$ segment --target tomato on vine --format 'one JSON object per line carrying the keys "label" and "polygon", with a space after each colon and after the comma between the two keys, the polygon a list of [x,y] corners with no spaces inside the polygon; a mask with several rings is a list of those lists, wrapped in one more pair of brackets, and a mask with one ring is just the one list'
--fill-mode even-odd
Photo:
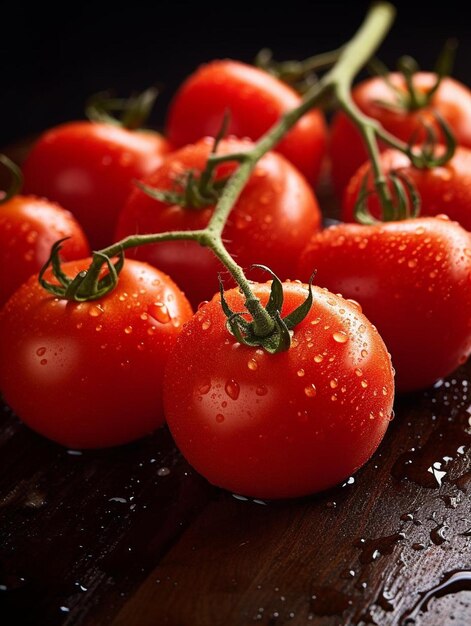
{"label": "tomato on vine", "polygon": [[94,117],[93,121],[80,121],[63,124],[47,131],[36,141],[24,164],[25,192],[44,197],[59,204],[73,213],[85,230],[93,250],[111,243],[118,213],[133,188],[134,180],[144,177],[160,165],[165,154],[169,152],[170,146],[166,139],[156,132],[145,130],[137,130],[133,123],[130,128],[122,127],[108,121],[97,121]]}
{"label": "tomato on vine", "polygon": [[[168,361],[164,385],[164,399],[167,422],[178,446],[189,463],[212,483],[237,493],[262,498],[281,498],[301,496],[325,489],[348,477],[368,460],[380,443],[392,414],[394,383],[390,358],[381,337],[356,305],[317,287],[313,287],[311,303],[304,318],[294,328],[290,349],[272,355],[260,347],[243,345],[229,331],[219,295],[204,305],[184,328]],[[284,299],[279,309],[282,317],[287,317],[306,301],[307,285],[285,282],[283,288]],[[224,292],[225,305],[238,312],[244,310],[244,300],[237,288]],[[270,284],[252,284],[253,292],[266,306],[274,296]]]}
{"label": "tomato on vine", "polygon": [[[410,182],[414,187],[420,198],[420,216],[434,216],[445,213],[452,220],[459,222],[466,230],[471,231],[471,150],[463,147],[457,147],[453,158],[445,164],[437,167],[421,169],[414,167],[406,155],[396,150],[390,149],[382,153],[379,160],[381,170],[387,178],[394,171]],[[342,207],[342,220],[347,221],[355,221],[355,207],[361,194],[365,179],[367,177],[366,188],[368,192],[372,191],[372,185],[371,166],[369,162],[362,165],[353,176],[345,190]],[[367,199],[368,211],[379,220],[381,212],[377,196],[372,193]]]}
{"label": "tomato on vine", "polygon": [[[260,159],[231,212],[222,234],[228,250],[242,267],[257,262],[266,264],[283,279],[295,277],[297,258],[306,245],[312,232],[319,230],[321,215],[313,191],[296,169],[280,154],[270,152]],[[214,139],[207,138],[185,147],[168,156],[160,168],[142,181],[146,188],[160,190],[155,198],[138,188],[132,192],[119,217],[115,240],[136,234],[159,233],[165,231],[199,229],[206,227],[213,213],[219,192],[218,185],[223,184],[237,167],[236,161],[219,164],[205,187],[202,182],[209,157],[213,154]],[[223,268],[210,249],[199,246],[195,241],[168,241],[132,249],[127,253],[134,258],[146,261],[168,273],[184,291],[194,306],[210,298],[218,290],[217,273]],[[218,143],[216,156],[247,152],[255,146],[250,142],[231,138]]]}
{"label": "tomato on vine", "polygon": [[[202,66],[186,79],[171,102],[166,128],[169,139],[177,148],[192,143],[205,136],[217,136],[227,110],[230,115],[228,132],[236,137],[257,140],[275,124],[281,116],[301,103],[301,97],[290,87],[266,72],[257,68],[237,61],[227,60],[217,60]],[[315,183],[318,178],[327,143],[327,130],[322,113],[314,109],[304,115],[275,148],[301,171],[310,183]]]}
{"label": "tomato on vine", "polygon": [[396,373],[396,386],[399,391],[411,391],[429,386],[439,378],[448,375],[470,355],[471,347],[471,235],[459,225],[444,218],[424,218],[368,225],[352,224],[340,224],[315,235],[300,260],[299,275],[305,275],[314,267],[318,269],[317,278],[319,284],[347,298],[353,298],[359,302],[368,318],[376,325],[391,353]]}
{"label": "tomato on vine", "polygon": [[[128,259],[121,272],[115,289],[98,300],[83,302],[72,302],[45,291],[34,275],[11,298],[0,313],[0,388],[5,400],[25,423],[39,433],[66,446],[76,448],[96,448],[126,443],[146,434],[163,424],[162,390],[164,366],[184,323],[192,317],[191,307],[179,289],[165,274],[145,264]],[[61,271],[72,276],[89,267],[90,259],[63,263]],[[43,278],[60,287],[49,269]]]}
{"label": "tomato on vine", "polygon": [[[417,72],[412,75],[409,87],[405,75],[398,73],[387,74],[386,80],[382,76],[371,78],[357,85],[352,92],[352,99],[362,113],[380,122],[384,129],[397,138],[407,143],[419,140],[423,129],[424,122],[434,123],[437,112],[449,127],[459,145],[471,148],[471,92],[466,86],[451,78],[445,77],[437,84],[437,75],[432,73]],[[345,113],[341,111],[336,114],[332,123],[330,147],[332,181],[337,194],[340,198],[349,181],[356,171],[367,159],[368,155],[359,131]],[[387,144],[380,142],[380,148],[385,149]]]}

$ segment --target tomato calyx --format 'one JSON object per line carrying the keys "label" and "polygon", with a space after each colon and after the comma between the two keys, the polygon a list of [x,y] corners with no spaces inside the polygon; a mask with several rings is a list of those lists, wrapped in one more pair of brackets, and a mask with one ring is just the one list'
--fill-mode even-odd
{"label": "tomato calyx", "polygon": [[[422,119],[422,128],[417,128],[410,139],[405,153],[415,168],[422,169],[430,169],[445,165],[453,158],[457,144],[456,140],[449,126],[442,116],[436,111],[432,111],[428,119]],[[425,132],[425,138],[421,143],[417,143],[420,134],[422,130]]]}
{"label": "tomato calyx", "polygon": [[[391,192],[388,196],[388,205],[386,210],[377,191],[376,186],[373,190],[368,189],[369,173],[364,176],[359,195],[354,207],[354,215],[357,222],[364,225],[371,225],[382,222],[403,220],[415,218],[420,214],[421,199],[413,183],[399,170],[394,170],[389,172],[386,179],[390,184]],[[377,194],[380,201],[381,211],[381,219],[379,220],[374,217],[370,211],[368,204],[368,199],[372,194]]]}
{"label": "tomato calyx", "polygon": [[298,60],[291,60],[280,62],[274,59],[272,50],[263,47],[257,54],[254,61],[254,65],[289,85],[302,94],[306,93],[319,79],[318,72],[328,69],[336,63],[342,51],[342,48],[313,56],[300,61]]}
{"label": "tomato calyx", "polygon": [[[40,271],[38,281],[45,290],[59,298],[72,301],[81,302],[99,299],[113,290],[117,284],[119,275],[124,265],[124,252],[118,253],[118,260],[113,264],[110,258],[101,252],[94,252],[93,261],[89,269],[79,272],[74,278],[70,278],[62,271],[60,253],[63,244],[67,237],[59,240],[52,246],[50,256]],[[44,278],[45,272],[50,266],[53,274],[59,284],[51,283]],[[104,275],[102,270],[103,265],[107,266],[108,272]]]}
{"label": "tomato calyx", "polygon": [[127,98],[119,98],[115,97],[109,92],[100,92],[92,96],[87,102],[85,111],[86,115],[90,121],[110,124],[116,126],[129,130],[135,130],[141,128],[146,124],[159,92],[156,87],[151,87],[138,94],[134,94]]}
{"label": "tomato calyx", "polygon": [[7,170],[10,177],[10,182],[7,189],[3,191],[0,191],[0,205],[8,201],[19,193],[23,184],[23,178],[21,170],[15,163],[4,154],[0,154],[0,162]]}
{"label": "tomato calyx", "polygon": [[266,324],[256,324],[261,321],[256,319],[249,321],[243,316],[248,316],[248,312],[233,312],[225,299],[223,282],[219,275],[220,296],[222,309],[227,318],[227,330],[242,344],[253,347],[261,347],[269,353],[273,354],[289,350],[291,343],[291,331],[306,317],[310,310],[313,302],[312,283],[316,272],[311,275],[308,285],[308,294],[303,303],[282,319],[281,313],[284,297],[283,286],[279,278],[267,267],[263,265],[255,264],[252,268],[258,268],[269,273],[272,277],[272,281],[269,299],[265,307],[266,311],[273,322],[272,328],[268,328]]}
{"label": "tomato calyx", "polygon": [[391,81],[389,69],[378,59],[371,60],[369,66],[373,72],[381,77],[394,95],[394,102],[380,100],[376,101],[378,105],[396,112],[411,112],[426,108],[432,104],[432,100],[444,77],[450,75],[453,66],[457,45],[457,41],[453,39],[448,39],[440,53],[434,68],[436,79],[431,88],[426,91],[418,90],[414,83],[414,75],[420,71],[417,61],[410,56],[404,55],[398,60],[397,67],[404,80],[405,90],[400,88]]}

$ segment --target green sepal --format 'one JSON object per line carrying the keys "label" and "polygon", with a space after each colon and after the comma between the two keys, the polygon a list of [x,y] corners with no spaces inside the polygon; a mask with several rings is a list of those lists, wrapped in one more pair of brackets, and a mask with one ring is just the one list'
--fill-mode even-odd
{"label": "green sepal", "polygon": [[[426,135],[425,141],[418,151],[414,144],[417,138],[417,130],[410,139],[407,149],[406,154],[416,168],[421,169],[430,169],[446,165],[453,157],[456,149],[457,143],[451,128],[445,120],[437,111],[433,111],[433,115],[437,122],[445,142],[441,141],[436,131],[430,123],[424,123]],[[445,144],[445,152],[440,156],[436,156],[436,149],[438,145]]]}
{"label": "green sepal", "polygon": [[105,123],[131,130],[135,130],[144,126],[149,116],[157,98],[159,91],[156,87],[151,87],[140,93],[132,95],[128,98],[116,98],[109,92],[101,92],[93,95],[86,104],[85,113],[89,120],[95,122]]}
{"label": "green sepal", "polygon": [[[108,272],[104,277],[99,278],[101,266],[96,265],[93,270],[82,270],[73,278],[68,277],[62,270],[60,252],[67,237],[54,243],[51,249],[50,256],[39,272],[38,281],[43,288],[54,296],[70,301],[83,302],[99,299],[114,289],[119,279],[119,275],[124,265],[124,253],[122,249],[114,265],[108,256],[100,252],[94,252],[94,257],[101,257],[108,268]],[[50,266],[53,274],[58,281],[59,285],[47,281],[44,277],[45,272]]]}
{"label": "green sepal", "polygon": [[308,295],[305,301],[287,316],[283,319],[280,312],[283,301],[282,283],[276,275],[268,268],[262,265],[253,265],[268,272],[273,278],[270,297],[265,309],[269,314],[274,323],[273,329],[268,335],[260,336],[255,333],[254,321],[248,322],[243,316],[247,313],[237,313],[232,311],[225,298],[222,280],[219,275],[219,285],[221,306],[227,318],[227,328],[234,336],[239,343],[253,347],[260,347],[272,354],[288,350],[291,344],[291,330],[304,319],[310,311],[313,302],[312,283],[315,275],[315,271],[310,278],[308,289]]}
{"label": "green sepal", "polygon": [[283,321],[288,329],[291,330],[302,321],[303,321],[308,314],[312,306],[313,300],[312,283],[317,272],[316,269],[311,275],[308,284],[308,295],[305,301],[300,305],[293,311],[283,319]]}
{"label": "green sepal", "polygon": [[0,198],[0,204],[4,204],[20,192],[23,182],[23,178],[21,170],[13,161],[4,154],[0,154],[0,163],[7,169],[11,179],[8,187]]}

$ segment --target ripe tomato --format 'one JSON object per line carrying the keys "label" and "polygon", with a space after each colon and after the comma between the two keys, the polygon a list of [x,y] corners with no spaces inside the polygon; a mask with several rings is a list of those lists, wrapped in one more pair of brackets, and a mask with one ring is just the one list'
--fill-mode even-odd
{"label": "ripe tomato", "polygon": [[[218,295],[202,307],[184,328],[168,361],[164,382],[164,404],[168,424],[179,448],[190,463],[212,483],[238,493],[261,498],[295,497],[323,490],[343,480],[367,461],[379,445],[392,414],[394,383],[390,357],[378,332],[354,304],[319,288],[313,287],[314,302],[306,318],[295,329],[290,350],[273,355],[259,349],[238,344],[228,331]],[[306,285],[284,282],[285,299],[281,315],[286,315],[306,299]],[[229,306],[236,311],[243,310],[243,298],[236,288],[225,293]],[[265,305],[270,291],[269,284],[254,284],[255,293]]]}
{"label": "ripe tomato", "polygon": [[74,214],[84,228],[94,250],[111,244],[117,216],[133,186],[133,181],[150,173],[161,163],[163,157],[170,149],[168,142],[159,134],[148,131],[131,131],[108,124],[84,121],[62,124],[44,133],[34,145],[24,165],[25,191],[56,201]]}
{"label": "ripe tomato", "polygon": [[471,235],[456,223],[444,218],[420,218],[406,221],[383,223],[371,226],[343,224],[329,228],[313,237],[310,244],[300,260],[299,276],[305,275],[317,268],[316,280],[323,286],[348,298],[353,298],[359,302],[368,318],[376,325],[391,353],[396,373],[396,386],[399,391],[411,391],[429,386],[436,380],[451,373],[471,353]]}
{"label": "ripe tomato", "polygon": [[56,241],[65,237],[70,237],[63,245],[61,256],[64,260],[78,259],[88,255],[90,251],[86,238],[80,226],[71,214],[56,204],[31,196],[16,196],[0,206],[0,307],[4,304],[14,291],[33,274],[40,270],[49,257],[51,247]]}
{"label": "ripe tomato", "polygon": [[[164,366],[182,326],[192,315],[191,307],[181,292],[167,276],[148,265],[131,260],[125,262],[117,287],[108,295],[97,301],[78,303],[58,299],[46,292],[39,284],[36,276],[31,277],[10,299],[0,313],[0,388],[5,400],[24,422],[36,431],[61,444],[76,448],[95,448],[125,443],[149,433],[163,423],[162,392]],[[67,275],[75,275],[89,265],[90,259],[65,263],[62,268]]]}
{"label": "ripe tomato", "polygon": [[[256,262],[267,265],[282,278],[294,277],[298,255],[306,246],[311,234],[320,228],[320,212],[314,194],[305,180],[294,167],[279,154],[269,153],[260,160],[233,209],[222,235],[228,249],[241,265],[246,266]],[[211,251],[194,242],[175,241],[143,246],[128,253],[135,258],[146,261],[168,273],[184,291],[191,302],[196,306],[203,300],[209,299],[218,289],[217,272],[224,269]],[[199,210],[156,201],[140,190],[134,189],[120,215],[116,236],[116,240],[137,233],[155,233],[170,230],[183,230],[205,228],[215,207],[209,206]],[[214,141],[207,138],[175,152],[166,159],[160,168],[143,181],[148,185],[162,190],[175,189],[177,176],[191,169],[196,176],[204,169]],[[251,142],[231,139],[220,142],[217,154],[246,151],[252,147]],[[216,179],[224,178],[234,171],[236,164],[220,164],[216,173]]]}
{"label": "ripe tomato", "polygon": [[[353,99],[363,113],[378,120],[386,130],[405,142],[409,142],[416,131],[423,126],[424,116],[430,115],[433,110],[437,111],[448,124],[452,131],[458,144],[471,148],[471,90],[451,78],[444,78],[433,97],[429,106],[414,111],[394,110],[383,105],[384,102],[393,105],[395,102],[394,93],[383,78],[375,77],[358,84],[352,92]],[[332,180],[337,193],[340,198],[345,187],[358,168],[365,162],[368,156],[359,132],[343,112],[338,112],[334,118],[331,132],[330,153],[332,164]],[[414,85],[418,91],[427,92],[434,84],[437,76],[431,73],[416,73],[414,77]],[[388,76],[392,83],[405,92],[404,78],[399,74],[393,73]],[[380,143],[380,147],[384,150],[385,146]]]}
{"label": "ripe tomato", "polygon": [[[170,141],[177,147],[192,143],[205,136],[216,136],[222,125],[225,112],[230,111],[229,133],[241,138],[258,139],[276,123],[283,114],[299,105],[301,98],[293,89],[264,71],[240,62],[229,60],[218,60],[202,66],[185,81],[175,96],[170,106],[167,124],[167,131]],[[295,165],[312,184],[316,182],[326,148],[327,132],[324,119],[320,111],[314,110],[306,114],[284,138],[278,145],[276,149]]]}
{"label": "ripe tomato", "polygon": [[[445,213],[450,219],[458,221],[466,230],[471,231],[471,150],[459,146],[455,152],[454,156],[445,166],[428,169],[418,169],[412,166],[406,155],[396,150],[387,150],[382,153],[380,160],[383,173],[387,175],[392,171],[398,171],[408,179],[415,187],[421,198],[421,216],[434,216]],[[343,199],[342,216],[345,221],[354,221],[354,212],[355,204],[360,193],[365,175],[370,172],[370,165],[368,161],[357,171],[346,188]],[[376,195],[372,194],[367,201],[370,212],[376,217],[380,217],[379,203]],[[368,188],[372,188],[372,179],[370,174]]]}

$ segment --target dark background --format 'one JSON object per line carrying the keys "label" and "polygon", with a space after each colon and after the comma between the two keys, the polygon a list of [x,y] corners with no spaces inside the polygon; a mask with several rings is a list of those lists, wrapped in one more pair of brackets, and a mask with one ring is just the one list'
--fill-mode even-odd
{"label": "dark background", "polygon": [[[369,5],[365,1],[301,3],[295,0],[283,3],[235,2],[214,4],[167,1],[154,3],[151,8],[124,1],[122,9],[111,3],[78,4],[65,3],[58,10],[43,2],[27,8],[25,1],[2,9],[0,43],[2,66],[1,78],[0,145],[66,120],[81,117],[85,98],[93,92],[112,87],[122,96],[157,82],[165,85],[154,114],[153,123],[162,126],[167,105],[179,82],[199,64],[212,58],[233,57],[250,62],[261,47],[270,46],[278,59],[301,58],[338,46],[354,33]],[[468,18],[461,13],[459,3],[396,2],[399,16],[379,55],[392,67],[399,54],[406,53],[414,55],[424,69],[430,69],[445,39],[451,35],[460,39],[460,45],[453,75],[471,85],[471,29]]]}

